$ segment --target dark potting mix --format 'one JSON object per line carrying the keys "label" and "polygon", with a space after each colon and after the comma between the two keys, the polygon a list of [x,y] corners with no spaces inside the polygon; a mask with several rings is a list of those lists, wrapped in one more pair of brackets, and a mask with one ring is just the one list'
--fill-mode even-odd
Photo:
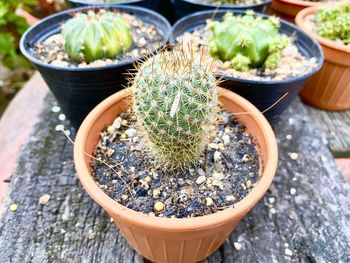
{"label": "dark potting mix", "polygon": [[216,126],[215,135],[211,139],[205,150],[196,163],[188,168],[174,171],[163,171],[162,167],[158,167],[144,151],[144,144],[135,127],[135,117],[130,110],[116,118],[114,122],[103,131],[94,152],[94,158],[91,163],[93,177],[97,184],[106,194],[119,203],[133,210],[156,216],[178,218],[193,217],[212,214],[221,210],[232,207],[239,201],[248,195],[259,179],[259,158],[253,138],[246,132],[243,124],[239,123],[235,117],[223,110],[220,114],[220,123]]}

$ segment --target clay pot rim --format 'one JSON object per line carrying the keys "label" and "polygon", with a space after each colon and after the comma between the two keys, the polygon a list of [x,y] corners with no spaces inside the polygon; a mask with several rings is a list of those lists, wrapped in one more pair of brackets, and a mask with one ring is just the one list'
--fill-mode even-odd
{"label": "clay pot rim", "polygon": [[317,6],[322,5],[322,3],[309,1],[297,0],[278,0],[276,1],[283,2],[293,5],[298,5],[304,7]]}
{"label": "clay pot rim", "polygon": [[230,91],[218,87],[221,96],[233,101],[248,112],[252,113],[251,116],[261,129],[263,136],[266,141],[266,154],[268,157],[262,172],[260,172],[260,179],[251,192],[243,199],[235,204],[234,208],[228,208],[214,214],[191,218],[165,218],[150,216],[141,212],[137,212],[122,205],[112,199],[99,188],[91,176],[89,165],[85,163],[86,155],[82,152],[90,130],[101,115],[117,102],[125,98],[130,95],[130,89],[124,89],[107,98],[93,109],[83,122],[77,134],[74,149],[74,161],[78,176],[82,185],[92,198],[101,206],[108,211],[113,218],[117,220],[119,218],[132,224],[141,226],[144,228],[166,230],[170,232],[185,231],[194,231],[199,229],[208,228],[224,224],[231,221],[236,217],[243,216],[254,206],[257,201],[261,199],[269,188],[273,180],[277,168],[278,158],[278,149],[276,139],[273,130],[261,112],[254,106],[244,98]]}
{"label": "clay pot rim", "polygon": [[[311,30],[306,27],[305,26],[305,19],[308,15],[312,15],[313,14],[318,10],[328,6],[333,7],[335,6],[324,4],[322,5],[309,7],[302,10],[296,15],[295,20],[296,25],[299,27],[312,37],[317,40],[320,44],[329,48],[338,50],[346,53],[350,53],[350,47],[325,38],[317,34]],[[341,4],[340,2],[339,5]]]}
{"label": "clay pot rim", "polygon": [[[35,57],[26,44],[27,39],[29,34],[34,30],[41,27],[43,23],[45,23],[51,20],[55,21],[55,19],[66,16],[70,16],[75,13],[83,11],[94,10],[106,9],[111,10],[117,10],[122,13],[137,12],[143,12],[144,14],[148,14],[161,20],[168,29],[168,31],[164,33],[162,42],[159,48],[160,49],[167,44],[171,35],[171,26],[167,19],[160,14],[150,9],[137,6],[128,5],[108,6],[108,7],[101,5],[96,5],[92,6],[87,6],[74,8],[59,12],[42,19],[28,28],[22,36],[20,42],[20,48],[21,52],[27,59],[33,63],[42,67],[51,69],[56,70],[63,70],[71,72],[86,72],[97,71],[132,65],[137,62],[144,59],[145,56],[142,55],[135,59],[131,61],[126,61],[110,65],[89,67],[82,68],[78,67],[69,67],[57,66],[46,63]],[[153,24],[156,26],[159,26],[158,22]],[[134,16],[141,18],[140,14]],[[152,51],[153,52],[157,51],[154,48]],[[44,31],[43,29],[40,31]]]}

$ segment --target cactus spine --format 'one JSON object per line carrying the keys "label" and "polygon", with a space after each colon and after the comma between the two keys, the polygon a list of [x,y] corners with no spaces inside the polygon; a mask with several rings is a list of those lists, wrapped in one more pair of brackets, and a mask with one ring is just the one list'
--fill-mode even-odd
{"label": "cactus spine", "polygon": [[248,12],[242,16],[234,16],[229,11],[224,17],[222,22],[217,21],[209,23],[209,28],[213,33],[208,43],[211,56],[219,59],[224,62],[229,60],[233,68],[240,71],[244,71],[261,66],[272,69],[276,68],[281,58],[281,52],[288,44],[290,40],[286,35],[279,35],[278,31],[279,25],[279,21],[276,17],[271,17],[267,19],[255,16],[253,12]]}
{"label": "cactus spine", "polygon": [[70,19],[63,25],[62,32],[65,42],[65,49],[71,59],[77,62],[85,62],[89,63],[98,59],[107,58],[114,58],[121,53],[127,51],[132,45],[133,41],[130,29],[128,25],[122,17],[112,12],[101,10],[96,13],[92,11],[88,11],[88,13],[77,13],[74,18]]}
{"label": "cactus spine", "polygon": [[317,33],[321,36],[328,39],[333,40],[340,40],[346,45],[350,45],[350,4],[344,4],[334,8],[324,8],[317,11],[315,16],[315,20],[317,28]]}
{"label": "cactus spine", "polygon": [[138,129],[143,136],[146,143],[147,152],[166,169],[172,169],[183,168],[194,163],[204,150],[218,117],[218,100],[216,92],[217,81],[212,73],[201,65],[201,58],[196,58],[179,50],[162,52],[144,62],[140,67],[134,78],[133,109],[136,115]]}

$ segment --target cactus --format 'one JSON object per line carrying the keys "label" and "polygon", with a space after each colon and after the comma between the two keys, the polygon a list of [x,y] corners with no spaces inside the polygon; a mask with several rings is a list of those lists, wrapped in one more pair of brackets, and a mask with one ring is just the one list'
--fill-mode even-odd
{"label": "cactus", "polygon": [[334,8],[323,8],[317,11],[315,15],[315,20],[318,34],[323,37],[332,40],[340,40],[346,45],[350,45],[350,4],[344,4]]}
{"label": "cactus", "polygon": [[208,26],[213,33],[208,43],[211,56],[219,59],[224,62],[230,61],[233,68],[240,71],[246,71],[252,68],[263,66],[272,69],[276,68],[281,58],[281,52],[288,44],[290,40],[286,35],[279,35],[278,31],[279,25],[279,21],[276,17],[271,17],[264,19],[260,17],[256,17],[253,12],[248,12],[242,16],[234,16],[229,11],[224,17],[223,22],[215,21],[210,22]]}
{"label": "cactus", "polygon": [[137,128],[144,139],[147,151],[151,157],[167,169],[184,168],[194,163],[203,152],[218,118],[218,100],[216,92],[217,81],[210,69],[202,66],[200,58],[195,58],[181,50],[174,50],[160,53],[144,62],[139,68],[135,76],[133,84],[134,89],[133,96],[133,108],[137,121]]}
{"label": "cactus", "polygon": [[127,51],[132,45],[133,41],[130,29],[128,25],[121,16],[105,10],[101,10],[98,12],[88,11],[88,13],[77,13],[74,18],[70,19],[63,25],[62,32],[65,42],[65,49],[71,59],[77,62],[85,62],[89,63],[98,59],[107,58],[114,58],[121,53]]}

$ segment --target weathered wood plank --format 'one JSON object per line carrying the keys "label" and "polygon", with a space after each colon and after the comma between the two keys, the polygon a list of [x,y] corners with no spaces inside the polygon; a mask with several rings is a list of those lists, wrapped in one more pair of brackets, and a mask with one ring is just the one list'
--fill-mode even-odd
{"label": "weathered wood plank", "polygon": [[329,146],[335,157],[350,157],[350,110],[338,112],[320,110],[306,105],[307,112],[310,116],[311,120],[315,125],[323,134],[327,139],[329,143]]}
{"label": "weathered wood plank", "polygon": [[[280,151],[280,166],[271,190],[240,224],[221,249],[205,261],[212,263],[226,262],[350,262],[350,185],[346,183],[338,171],[330,152],[308,117],[305,108],[297,101],[286,114],[285,119],[277,129]],[[54,100],[48,96],[42,115],[42,121],[36,125],[34,132],[21,154],[17,170],[12,177],[10,194],[7,207],[12,203],[18,204],[18,209],[15,213],[8,210],[2,215],[0,223],[0,262],[143,262],[142,258],[129,247],[102,209],[95,204],[82,189],[75,174],[72,157],[72,146],[61,133],[56,132],[57,114],[50,111]],[[47,204],[43,206],[38,204],[38,198],[45,193],[52,197]],[[291,160],[290,153],[299,153],[296,160]]]}

